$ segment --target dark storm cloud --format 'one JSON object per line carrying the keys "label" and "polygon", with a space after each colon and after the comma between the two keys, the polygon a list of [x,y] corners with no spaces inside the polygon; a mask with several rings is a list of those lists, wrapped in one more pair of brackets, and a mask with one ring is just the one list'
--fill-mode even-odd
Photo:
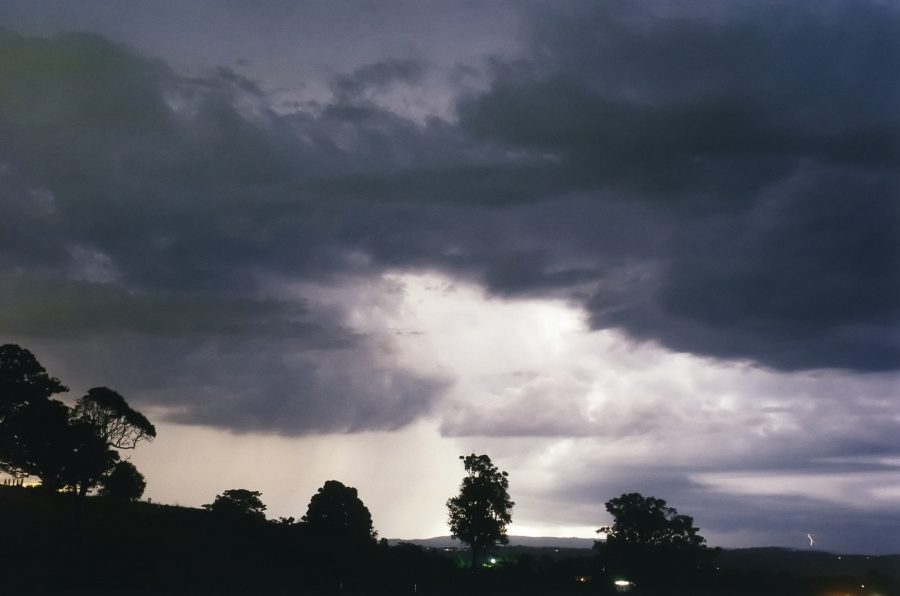
{"label": "dark storm cloud", "polygon": [[336,95],[340,100],[357,99],[365,95],[367,91],[381,91],[396,83],[404,83],[413,84],[419,81],[428,68],[421,61],[393,59],[365,65],[348,74],[341,74],[336,77],[332,85]]}
{"label": "dark storm cloud", "polygon": [[[890,507],[854,507],[819,499],[799,496],[789,498],[777,497],[739,497],[727,495],[718,495],[707,500],[702,510],[702,514],[710,525],[715,525],[717,532],[765,536],[769,544],[793,545],[796,549],[803,546],[807,533],[812,533],[819,548],[831,552],[894,554],[900,547],[900,541],[893,529],[900,527],[900,513]],[[878,542],[873,542],[872,536],[879,536]],[[741,512],[740,518],[734,515],[735,510]]]}
{"label": "dark storm cloud", "polygon": [[[255,82],[225,68],[197,78],[177,74],[162,62],[97,36],[69,34],[41,40],[4,32],[0,38],[0,232],[4,305],[16,312],[0,320],[4,334],[68,337],[92,328],[143,336],[177,333],[201,342],[229,333],[238,342],[270,337],[349,350],[359,377],[390,366],[374,339],[358,336],[345,325],[340,309],[303,303],[301,311],[266,292],[271,279],[326,284],[394,269],[437,269],[479,282],[496,296],[562,296],[585,305],[594,328],[614,327],[678,350],[754,362],[784,370],[836,367],[863,371],[896,369],[898,362],[897,137],[899,128],[897,9],[878,3],[835,3],[823,8],[736,4],[711,13],[677,14],[655,4],[575,5],[539,15],[519,60],[493,58],[488,88],[459,97],[457,121],[409,118],[379,97],[397,86],[414,87],[431,73],[430,61],[374,57],[370,63],[331,77],[332,98],[307,110],[275,111]],[[428,410],[443,381],[403,379],[394,371],[408,420]],[[199,405],[183,414],[249,429],[246,410],[259,396],[215,412]],[[364,417],[377,427],[394,425],[349,400],[345,420],[322,428],[355,428]],[[288,385],[319,387],[309,403],[321,405],[341,384],[313,383],[298,373]],[[348,394],[363,390],[348,380]],[[277,428],[289,429],[290,415]]]}
{"label": "dark storm cloud", "polygon": [[290,436],[311,434],[393,430],[407,425],[433,409],[437,398],[449,381],[440,377],[418,375],[396,368],[380,346],[363,336],[340,340],[322,335],[336,330],[326,327],[317,334],[289,329],[266,336],[264,329],[230,334],[220,328],[214,333],[199,333],[192,328],[168,335],[115,333],[105,329],[91,334],[85,332],[75,338],[29,335],[27,343],[16,336],[7,338],[29,346],[49,369],[74,389],[102,385],[113,386],[139,408],[150,408],[158,418],[180,423],[209,425],[244,433],[277,433]]}
{"label": "dark storm cloud", "polygon": [[372,430],[396,430],[431,412],[437,395],[446,388],[447,382],[443,379],[418,375],[399,370],[389,362],[383,362],[370,352],[345,350],[297,357],[273,357],[273,347],[288,353],[289,347],[269,344],[235,352],[212,355],[193,376],[183,376],[168,385],[166,392],[180,385],[186,390],[200,386],[207,374],[214,374],[223,387],[212,391],[199,391],[188,408],[181,399],[171,405],[179,409],[171,418],[175,422],[207,424],[248,432],[266,430],[289,434],[353,432]]}
{"label": "dark storm cloud", "polygon": [[151,293],[127,292],[117,285],[79,280],[39,279],[11,276],[4,278],[0,292],[0,326],[8,333],[21,336],[56,337],[77,337],[96,333],[103,334],[133,333],[152,336],[173,337],[185,335],[281,337],[302,337],[312,346],[319,348],[346,347],[354,343],[354,333],[335,325],[319,325],[301,303],[181,292],[158,291]]}
{"label": "dark storm cloud", "polygon": [[[579,474],[568,473],[552,491],[550,498],[566,503],[573,516],[569,524],[593,515],[598,528],[610,518],[603,508],[605,502],[624,493],[635,492],[664,499],[681,513],[693,516],[703,535],[709,537],[713,545],[725,540],[742,544],[774,544],[803,546],[807,532],[814,533],[820,548],[833,552],[894,553],[900,545],[892,533],[882,531],[897,526],[900,518],[890,497],[877,497],[877,488],[890,483],[900,469],[896,463],[882,463],[860,459],[841,460],[813,459],[802,462],[796,456],[793,466],[780,467],[767,464],[758,468],[755,464],[736,460],[707,467],[701,463],[685,466],[647,463],[622,466],[600,459],[587,467],[582,459]],[[728,480],[738,479],[741,489],[730,486]],[[873,543],[871,536],[883,535],[884,540]]]}
{"label": "dark storm cloud", "polygon": [[[847,552],[882,554],[895,553],[900,546],[895,534],[889,530],[900,525],[900,514],[889,504],[866,503],[865,507],[802,495],[800,487],[811,479],[802,475],[784,480],[799,486],[788,499],[781,495],[764,494],[750,495],[725,492],[692,480],[688,476],[657,469],[645,469],[620,477],[599,479],[596,485],[583,487],[580,493],[576,487],[568,486],[557,493],[558,498],[568,502],[576,510],[583,506],[592,507],[598,514],[597,527],[607,522],[608,516],[602,509],[602,504],[614,497],[631,492],[663,498],[680,512],[692,516],[702,535],[708,537],[713,545],[731,535],[739,536],[738,543],[793,545],[798,548],[805,545],[806,533],[813,533],[819,548],[832,552]],[[862,483],[866,483],[865,474],[856,469]],[[873,543],[871,536],[882,536],[877,543]],[[770,477],[766,483],[778,482]]]}
{"label": "dark storm cloud", "polygon": [[681,253],[663,268],[654,306],[637,311],[627,306],[614,313],[595,313],[595,325],[621,324],[636,335],[657,338],[677,350],[702,351],[724,357],[746,357],[790,370],[831,366],[865,370],[888,370],[900,364],[900,346],[897,342],[900,284],[897,237],[900,208],[892,181],[847,173],[814,171],[807,177],[801,172],[787,189],[759,202],[749,217],[729,221],[689,222],[680,231],[679,246]]}
{"label": "dark storm cloud", "polygon": [[[495,81],[487,92],[460,102],[461,125],[478,138],[521,151],[553,156],[568,183],[557,188],[649,202],[669,219],[661,252],[644,264],[646,274],[636,282],[613,284],[603,271],[596,278],[601,287],[587,304],[595,327],[620,327],[637,337],[657,340],[674,349],[727,358],[744,358],[783,370],[835,367],[862,370],[891,370],[900,364],[897,326],[900,319],[900,262],[897,164],[900,153],[900,44],[896,35],[900,12],[890,5],[857,2],[794,6],[736,4],[709,13],[714,16],[668,14],[669,8],[640,3],[594,6],[561,14],[548,11],[535,33],[536,49],[532,60],[497,64]],[[510,279],[509,289],[526,286],[532,269]],[[611,246],[600,239],[583,249],[605,253]]]}
{"label": "dark storm cloud", "polygon": [[[47,40],[2,34],[0,58],[0,155],[4,214],[0,330],[30,347],[104,341],[93,348],[97,375],[85,361],[56,371],[75,385],[109,384],[119,386],[135,403],[167,406],[173,419],[245,430],[270,430],[288,434],[398,428],[430,410],[445,381],[405,372],[389,361],[389,349],[344,325],[340,307],[321,303],[311,305],[301,297],[272,298],[266,295],[264,282],[287,275],[318,279],[346,273],[355,238],[343,228],[342,209],[311,203],[298,181],[340,169],[347,153],[331,135],[337,118],[328,113],[317,121],[301,114],[283,118],[273,114],[252,82],[224,69],[203,78],[183,78],[159,63],[97,36],[68,34]],[[389,161],[373,144],[380,125],[346,119],[357,155],[372,154]],[[384,116],[385,126],[413,125]]]}

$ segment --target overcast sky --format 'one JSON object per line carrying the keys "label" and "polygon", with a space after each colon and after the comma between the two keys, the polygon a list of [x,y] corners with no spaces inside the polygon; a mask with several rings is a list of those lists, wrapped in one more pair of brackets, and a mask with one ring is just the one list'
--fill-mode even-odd
{"label": "overcast sky", "polygon": [[626,491],[659,497],[691,516],[712,545],[805,547],[810,532],[822,550],[900,553],[900,4],[893,2],[570,2],[0,1],[0,340],[27,347],[77,395],[94,385],[112,386],[157,423],[159,438],[132,453],[154,501],[199,506],[230,487],[261,490],[271,516],[301,516],[317,487],[332,477],[358,488],[381,536],[411,538],[447,534],[445,501],[458,489],[463,453],[486,453],[509,474],[515,534],[588,536],[609,521],[603,503]]}

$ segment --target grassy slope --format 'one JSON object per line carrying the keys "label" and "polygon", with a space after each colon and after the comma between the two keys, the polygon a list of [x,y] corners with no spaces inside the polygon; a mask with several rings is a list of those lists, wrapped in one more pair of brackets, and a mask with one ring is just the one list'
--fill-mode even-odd
{"label": "grassy slope", "polygon": [[[0,593],[9,594],[66,590],[131,594],[143,591],[155,593],[302,593],[316,584],[308,579],[322,570],[285,529],[269,524],[223,524],[205,510],[145,503],[116,503],[89,497],[79,504],[69,495],[46,494],[36,490],[0,486]],[[715,562],[731,586],[768,577],[774,587],[781,576],[798,578],[841,577],[863,581],[881,577],[881,584],[900,586],[900,555],[876,557],[769,548],[723,551]],[[590,549],[539,548],[518,546],[503,549],[498,554],[512,565],[530,559],[536,581],[552,586],[565,586],[575,575],[590,574],[596,558]],[[427,554],[390,549],[392,554],[378,554],[362,577],[372,578],[374,566],[409,583],[443,585],[460,578],[441,575],[446,569],[435,558],[446,560],[461,554],[433,551],[429,561]],[[433,571],[420,574],[426,567]]]}
{"label": "grassy slope", "polygon": [[91,587],[110,589],[156,588],[201,589],[207,578],[216,576],[223,585],[247,585],[247,580],[266,573],[258,581],[265,584],[275,580],[273,567],[278,559],[277,541],[270,540],[273,528],[266,526],[222,526],[203,510],[145,503],[115,503],[97,498],[86,498],[79,504],[69,495],[44,494],[36,490],[0,487],[0,524],[4,537],[0,544],[0,560],[12,574],[6,574],[7,584],[21,590],[36,585],[77,589]]}

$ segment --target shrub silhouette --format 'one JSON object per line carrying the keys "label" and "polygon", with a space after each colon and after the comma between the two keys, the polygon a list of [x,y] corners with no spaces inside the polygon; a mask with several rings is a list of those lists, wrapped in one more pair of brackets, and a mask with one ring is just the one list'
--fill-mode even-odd
{"label": "shrub silhouette", "polygon": [[131,501],[139,499],[143,494],[146,487],[146,482],[144,477],[133,464],[127,461],[123,461],[116,464],[111,472],[103,479],[99,493],[103,496],[120,501]]}
{"label": "shrub silhouette", "polygon": [[245,489],[230,489],[215,497],[213,503],[203,505],[204,508],[220,517],[238,520],[248,520],[265,521],[265,514],[266,506],[260,499],[262,493],[258,491],[252,491]]}

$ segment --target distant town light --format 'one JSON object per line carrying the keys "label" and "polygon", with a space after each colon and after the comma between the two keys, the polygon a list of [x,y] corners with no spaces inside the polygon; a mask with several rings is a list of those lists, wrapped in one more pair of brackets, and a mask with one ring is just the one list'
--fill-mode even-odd
{"label": "distant town light", "polygon": [[623,587],[629,586],[633,585],[633,582],[627,580],[623,580],[619,579],[621,580],[615,580],[614,583],[616,586]]}

